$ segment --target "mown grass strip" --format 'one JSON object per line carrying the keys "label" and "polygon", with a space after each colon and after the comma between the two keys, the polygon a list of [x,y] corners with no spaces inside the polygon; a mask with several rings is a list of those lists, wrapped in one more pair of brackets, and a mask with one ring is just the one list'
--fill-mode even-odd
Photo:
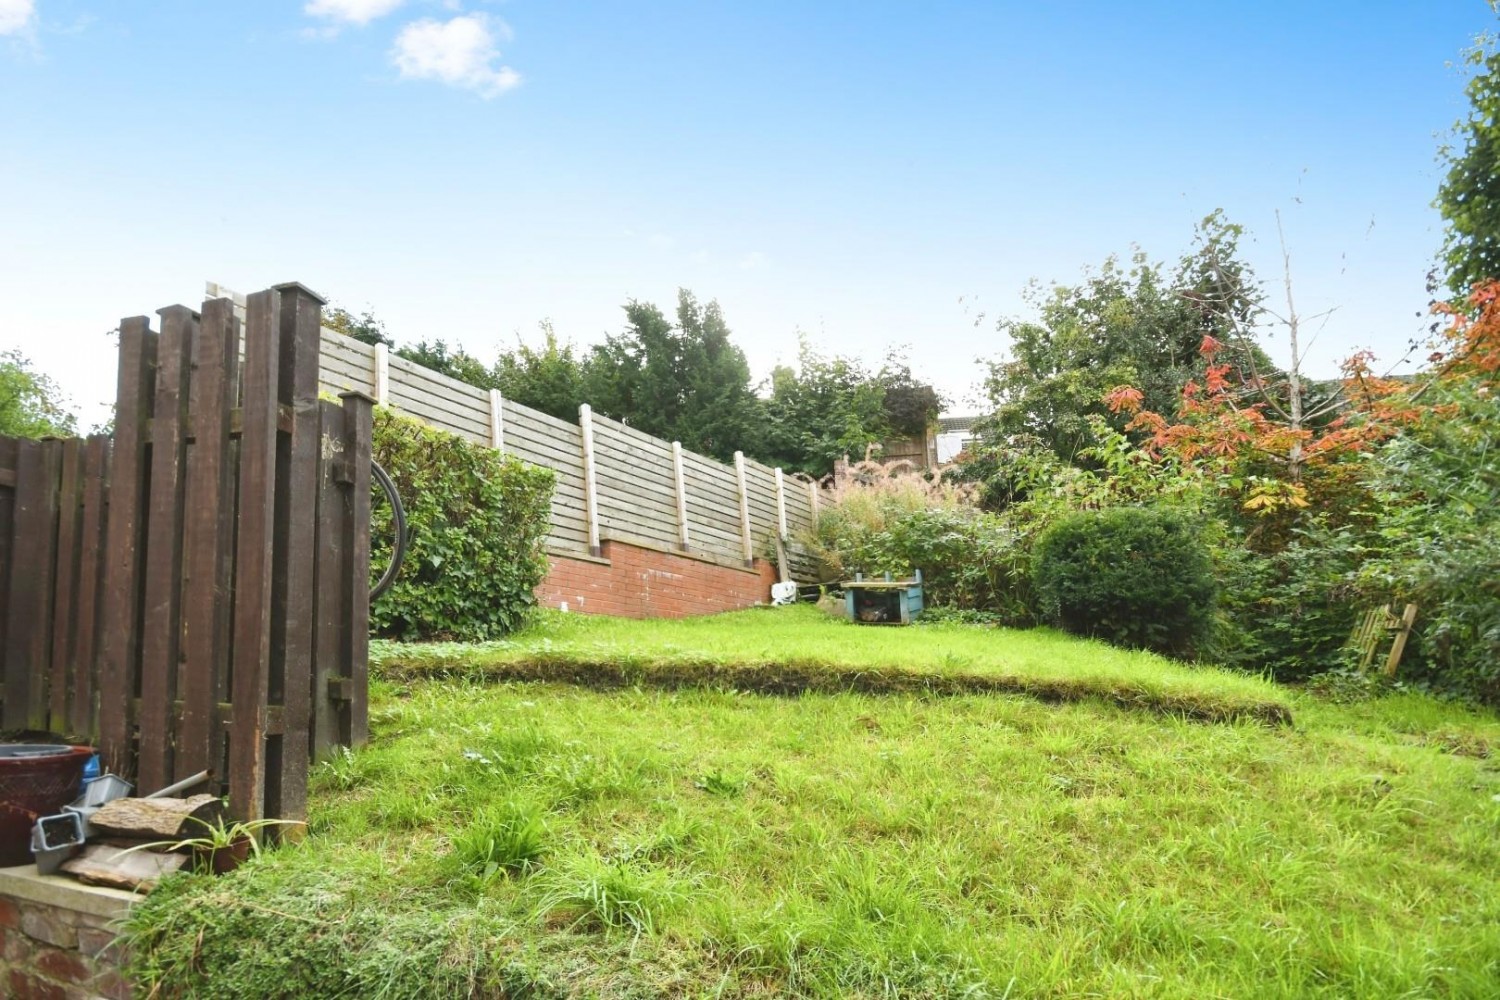
{"label": "mown grass strip", "polygon": [[388,679],[442,678],[506,682],[564,683],[601,691],[635,688],[674,690],[697,688],[790,697],[806,694],[859,693],[877,695],[924,694],[938,696],[977,694],[1021,695],[1052,703],[1099,700],[1127,709],[1182,717],[1201,722],[1257,721],[1272,725],[1292,725],[1293,719],[1289,705],[1273,700],[1236,699],[1216,692],[1164,691],[1150,686],[1090,677],[1071,679],[998,674],[944,673],[888,667],[850,668],[824,662],[793,660],[775,663],[733,663],[688,659],[653,661],[637,659],[599,660],[563,654],[538,654],[526,658],[483,662],[412,662],[393,655],[382,662],[381,673]]}
{"label": "mown grass strip", "polygon": [[1056,703],[1096,700],[1128,709],[1209,722],[1252,720],[1274,725],[1292,725],[1293,714],[1287,693],[1263,679],[1081,640],[1048,630],[1022,631],[964,626],[885,628],[852,625],[806,606],[670,621],[639,621],[550,613],[507,641],[475,644],[374,644],[371,660],[379,675],[392,680],[431,678],[565,683],[600,691],[636,687],[672,690],[703,688],[782,696],[848,692],[888,695],[1011,694]]}

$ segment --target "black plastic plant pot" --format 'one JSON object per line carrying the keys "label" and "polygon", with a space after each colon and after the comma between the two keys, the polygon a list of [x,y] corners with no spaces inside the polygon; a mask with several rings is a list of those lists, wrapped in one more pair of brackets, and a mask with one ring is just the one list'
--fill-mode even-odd
{"label": "black plastic plant pot", "polygon": [[32,861],[30,845],[32,830],[38,818],[60,813],[63,807],[77,797],[84,766],[94,751],[91,747],[41,744],[0,744],[0,867],[23,865]]}

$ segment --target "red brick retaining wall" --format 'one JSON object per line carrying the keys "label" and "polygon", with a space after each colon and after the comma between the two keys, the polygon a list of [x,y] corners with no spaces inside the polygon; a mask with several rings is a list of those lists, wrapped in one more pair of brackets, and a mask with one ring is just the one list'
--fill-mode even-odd
{"label": "red brick retaining wall", "polygon": [[573,612],[639,618],[673,618],[735,610],[769,602],[771,585],[776,579],[776,571],[769,561],[756,559],[754,568],[732,565],[713,557],[606,539],[601,543],[602,559],[550,555],[551,569],[536,593],[543,607],[562,608]]}
{"label": "red brick retaining wall", "polygon": [[128,1000],[132,991],[120,974],[123,959],[115,942],[117,923],[135,899],[130,893],[79,884],[70,878],[38,875],[32,865],[0,870],[0,996],[31,1000],[79,1000],[97,998]]}

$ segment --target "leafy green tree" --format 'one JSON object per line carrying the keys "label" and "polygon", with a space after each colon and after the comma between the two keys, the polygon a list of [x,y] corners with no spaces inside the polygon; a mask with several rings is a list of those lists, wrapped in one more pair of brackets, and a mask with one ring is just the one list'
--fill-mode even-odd
{"label": "leafy green tree", "polygon": [[507,399],[565,420],[577,422],[579,405],[588,401],[585,395],[586,359],[578,356],[571,342],[560,344],[549,320],[541,324],[545,340],[541,349],[535,349],[521,342],[514,351],[501,353],[491,371],[492,382]]}
{"label": "leafy green tree", "polygon": [[1200,224],[1196,246],[1172,272],[1137,249],[1125,265],[1114,255],[1077,285],[1030,286],[1027,297],[1038,315],[1032,320],[1002,319],[997,328],[1012,341],[1009,357],[991,362],[985,385],[994,408],[987,430],[990,437],[1027,435],[1040,440],[1066,461],[1076,461],[1096,443],[1089,418],[1103,416],[1119,429],[1125,423],[1101,402],[1108,391],[1123,384],[1136,387],[1143,395],[1143,408],[1174,412],[1184,385],[1203,370],[1201,351],[1205,336],[1238,345],[1236,319],[1247,315],[1259,292],[1248,269],[1237,257],[1239,230],[1216,212]]}
{"label": "leafy green tree", "polygon": [[369,311],[357,316],[339,307],[329,307],[323,311],[322,325],[346,336],[370,345],[383,345],[389,348],[395,348],[395,342],[385,329],[384,324]]}
{"label": "leafy green tree", "polygon": [[59,387],[50,377],[35,370],[31,362],[17,350],[0,352],[0,434],[30,438],[49,436],[68,436],[76,433],[76,417],[67,407]]}
{"label": "leafy green tree", "polygon": [[894,433],[904,437],[921,437],[934,425],[945,403],[943,397],[929,384],[919,381],[912,373],[907,357],[900,350],[893,350],[888,353],[881,370],[876,377],[883,390],[883,405],[887,422]]}
{"label": "leafy green tree", "polygon": [[846,454],[862,459],[868,445],[888,437],[893,430],[886,411],[885,389],[876,373],[871,372],[856,359],[820,356],[803,336],[796,367],[778,366],[771,375],[770,397],[765,403],[765,426],[757,457],[787,470],[821,476],[830,472],[835,461]]}
{"label": "leafy green tree", "polygon": [[650,434],[682,442],[684,446],[724,460],[746,445],[756,421],[757,402],[750,386],[750,369],[742,351],[731,342],[729,330],[717,302],[701,305],[687,289],[680,291],[675,326],[656,305],[632,300],[624,306],[628,327],[594,348],[583,379],[586,396],[596,410]]}
{"label": "leafy green tree", "polygon": [[1447,226],[1441,256],[1450,290],[1458,296],[1484,281],[1500,278],[1500,52],[1492,38],[1484,38],[1464,55],[1473,74],[1465,88],[1470,102],[1469,114],[1455,124],[1455,144],[1443,147],[1439,157],[1448,167],[1435,202]]}
{"label": "leafy green tree", "polygon": [[444,340],[438,339],[430,342],[423,340],[414,345],[398,348],[395,353],[405,359],[482,389],[495,388],[494,377],[489,367],[459,346],[450,350]]}

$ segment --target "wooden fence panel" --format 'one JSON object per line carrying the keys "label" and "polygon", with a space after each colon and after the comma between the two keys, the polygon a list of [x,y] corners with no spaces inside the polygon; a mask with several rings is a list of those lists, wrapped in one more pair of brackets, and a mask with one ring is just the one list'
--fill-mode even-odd
{"label": "wooden fence panel", "polygon": [[670,444],[641,434],[613,420],[595,416],[594,421],[595,435],[596,481],[600,499],[601,529],[611,537],[632,538],[671,548],[678,545],[676,484]]}
{"label": "wooden fence panel", "polygon": [[683,455],[684,473],[688,496],[687,503],[693,548],[737,560],[742,557],[742,547],[738,491],[733,470],[701,455],[685,451]]}
{"label": "wooden fence panel", "polygon": [[17,453],[13,543],[5,653],[5,703],[0,718],[0,727],[19,730],[46,730],[48,720],[47,681],[51,639],[50,618],[55,568],[56,526],[62,441],[20,441]]}
{"label": "wooden fence panel", "polygon": [[325,328],[320,331],[319,377],[321,390],[334,395],[347,391],[359,392],[373,397],[375,389],[375,354],[374,347]]}
{"label": "wooden fence panel", "polygon": [[[333,700],[340,707],[326,738],[358,743],[367,729],[370,407],[367,397],[327,408],[338,414],[338,453],[325,456],[318,391],[321,300],[300,285],[285,285],[247,299],[242,407],[236,306],[229,297],[204,302],[202,317],[182,305],[163,309],[160,335],[140,316],[122,322],[115,438],[0,442],[0,729],[47,730],[98,743],[109,767],[147,790],[209,768],[227,780],[233,817],[305,816],[306,780],[320,704]],[[330,648],[330,676],[314,676],[314,654]],[[337,503],[323,501],[325,471],[338,483]]]}
{"label": "wooden fence panel", "polygon": [[589,546],[583,471],[581,431],[577,426],[504,399],[502,405],[506,454],[554,470],[556,482],[552,503],[551,527],[547,539],[548,547],[561,551],[586,552]]}

